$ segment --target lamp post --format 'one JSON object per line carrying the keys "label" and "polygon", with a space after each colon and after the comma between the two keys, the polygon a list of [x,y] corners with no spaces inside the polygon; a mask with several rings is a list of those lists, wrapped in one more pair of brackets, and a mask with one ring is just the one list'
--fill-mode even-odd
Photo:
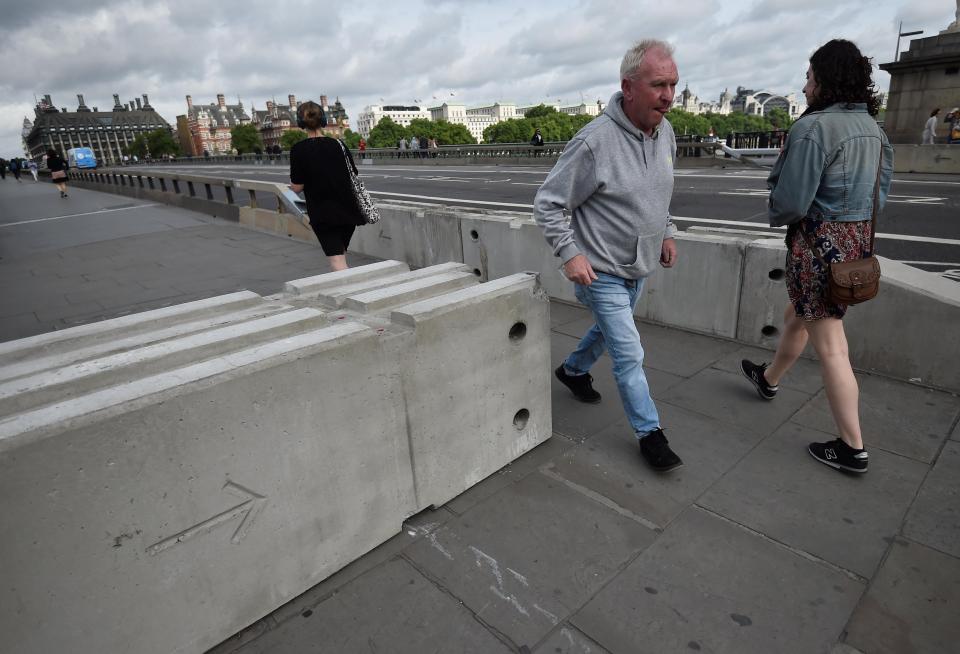
{"label": "lamp post", "polygon": [[920,30],[908,32],[903,32],[902,29],[903,22],[900,21],[898,32],[898,36],[896,49],[894,61],[897,62],[899,58],[900,48],[899,50],[900,42],[900,38],[906,36],[910,36],[922,34],[924,30]]}

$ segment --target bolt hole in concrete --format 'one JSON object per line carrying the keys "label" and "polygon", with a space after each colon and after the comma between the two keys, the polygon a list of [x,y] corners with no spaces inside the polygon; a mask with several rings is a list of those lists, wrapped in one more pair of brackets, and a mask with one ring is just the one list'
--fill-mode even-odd
{"label": "bolt hole in concrete", "polygon": [[479,269],[475,268],[474,270],[473,268],[473,274],[478,277],[482,276],[482,271]]}
{"label": "bolt hole in concrete", "polygon": [[510,340],[516,342],[522,340],[526,334],[527,329],[525,323],[521,322],[516,322],[509,331],[509,336]]}
{"label": "bolt hole in concrete", "polygon": [[768,275],[771,280],[778,281],[782,280],[785,276],[785,270],[777,268],[771,270]]}
{"label": "bolt hole in concrete", "polygon": [[479,240],[479,234],[477,230],[471,230],[470,232],[470,236],[472,240],[476,242],[477,241]]}
{"label": "bolt hole in concrete", "polygon": [[514,416],[513,423],[517,430],[523,430],[526,426],[529,420],[530,416],[530,412],[525,408],[518,411]]}
{"label": "bolt hole in concrete", "polygon": [[771,325],[766,325],[761,329],[761,333],[766,337],[773,337],[778,335],[779,331],[777,328]]}

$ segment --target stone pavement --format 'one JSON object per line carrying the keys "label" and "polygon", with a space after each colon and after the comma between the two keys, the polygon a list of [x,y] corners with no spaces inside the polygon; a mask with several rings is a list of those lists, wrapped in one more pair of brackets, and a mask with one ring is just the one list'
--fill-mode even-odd
{"label": "stone pavement", "polygon": [[[763,402],[736,370],[741,357],[768,358],[770,353],[733,342],[640,323],[649,379],[669,437],[686,466],[662,477],[643,466],[618,399],[606,356],[592,373],[604,400],[598,405],[581,405],[553,381],[554,438],[445,505],[406,520],[403,532],[210,652],[214,654],[268,652],[534,652],[538,653],[701,652],[755,653],[948,652],[960,641],[960,427],[960,399],[955,395],[881,377],[860,374],[862,421],[871,457],[870,472],[862,477],[845,476],[815,462],[803,451],[809,439],[830,439],[834,429],[815,362],[802,359],[774,402]],[[284,281],[325,271],[319,248],[184,211],[76,189],[62,202],[49,184],[12,186],[9,178],[0,191],[0,341],[245,288],[264,293],[278,292]],[[590,322],[585,310],[556,302],[552,308],[554,364],[570,349]]]}

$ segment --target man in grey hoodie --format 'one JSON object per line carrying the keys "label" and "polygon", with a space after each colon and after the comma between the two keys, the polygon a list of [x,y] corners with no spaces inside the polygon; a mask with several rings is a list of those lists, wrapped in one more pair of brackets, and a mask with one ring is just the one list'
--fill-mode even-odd
{"label": "man in grey hoodie", "polygon": [[673,162],[677,144],[671,125],[663,118],[672,105],[678,79],[672,46],[662,41],[642,40],[627,52],[620,66],[621,91],[614,94],[603,113],[578,132],[571,140],[535,197],[534,215],[553,251],[561,259],[564,275],[574,283],[576,297],[593,312],[595,323],[554,374],[583,402],[600,402],[600,394],[593,389],[589,370],[606,348],[613,359],[613,371],[622,403],[646,461],[657,471],[665,472],[683,465],[664,436],[642,366],[644,354],[632,312],[647,276],[653,272],[657,263],[668,268],[676,264],[677,254],[669,208],[673,187]]}

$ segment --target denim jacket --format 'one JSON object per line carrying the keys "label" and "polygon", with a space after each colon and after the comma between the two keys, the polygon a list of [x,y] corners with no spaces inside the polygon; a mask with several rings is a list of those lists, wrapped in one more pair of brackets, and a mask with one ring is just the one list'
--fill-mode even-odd
{"label": "denim jacket", "polygon": [[797,120],[790,130],[786,143],[767,181],[770,191],[768,217],[771,226],[791,225],[808,216],[822,220],[845,222],[870,220],[872,216],[874,191],[881,154],[878,213],[885,204],[891,183],[893,170],[893,149],[884,133],[867,111],[866,104],[837,103],[819,111],[809,113]]}

